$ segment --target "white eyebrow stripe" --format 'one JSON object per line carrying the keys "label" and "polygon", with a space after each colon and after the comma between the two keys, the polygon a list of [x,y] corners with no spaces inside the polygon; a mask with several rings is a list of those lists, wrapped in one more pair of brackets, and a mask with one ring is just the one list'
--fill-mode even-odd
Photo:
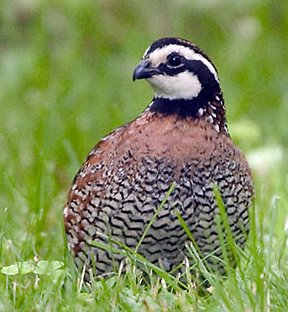
{"label": "white eyebrow stripe", "polygon": [[146,58],[148,52],[150,48],[150,45],[145,51],[143,57],[143,59]]}
{"label": "white eyebrow stripe", "polygon": [[[202,62],[203,64],[207,66],[207,67],[214,76],[219,83],[219,79],[215,68],[209,60],[205,58],[202,54],[196,52],[191,48],[175,44],[171,44],[166,46],[155,50],[148,55],[149,59],[153,60],[153,65],[158,65],[164,61],[166,60],[167,56],[173,52],[179,53],[187,59],[192,60],[198,60]],[[144,57],[145,56],[146,58],[146,53],[148,52],[149,48],[145,51]]]}

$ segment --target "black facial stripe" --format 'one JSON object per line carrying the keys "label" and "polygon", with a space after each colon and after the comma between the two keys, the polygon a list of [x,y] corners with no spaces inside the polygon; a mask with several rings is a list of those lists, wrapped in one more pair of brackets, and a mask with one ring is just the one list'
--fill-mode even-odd
{"label": "black facial stripe", "polygon": [[212,89],[216,89],[219,90],[220,88],[219,84],[214,75],[210,70],[202,61],[198,60],[188,60],[186,58],[184,63],[186,68],[187,71],[187,69],[195,75],[197,76],[201,84],[205,87],[209,87],[209,85]]}
{"label": "black facial stripe", "polygon": [[161,72],[166,75],[173,76],[174,76],[180,73],[185,71],[186,69],[184,65],[184,64],[180,66],[174,68],[172,67],[167,66],[167,65],[162,63],[162,64],[159,65],[158,68],[160,71]]}

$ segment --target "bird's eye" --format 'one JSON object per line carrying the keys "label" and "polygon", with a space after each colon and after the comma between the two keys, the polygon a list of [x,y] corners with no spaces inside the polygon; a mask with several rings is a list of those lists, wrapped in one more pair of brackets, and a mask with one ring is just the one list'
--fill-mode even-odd
{"label": "bird's eye", "polygon": [[180,55],[178,54],[170,54],[167,58],[167,63],[169,66],[176,67],[181,65],[182,63],[182,59]]}

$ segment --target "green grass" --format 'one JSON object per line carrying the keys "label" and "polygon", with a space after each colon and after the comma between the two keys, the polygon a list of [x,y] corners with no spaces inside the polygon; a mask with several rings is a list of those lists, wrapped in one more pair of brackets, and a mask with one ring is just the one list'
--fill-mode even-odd
{"label": "green grass", "polygon": [[[19,1],[3,0],[0,9],[0,189],[0,311],[112,311],[189,311],[193,310],[216,311],[286,311],[288,304],[288,278],[287,225],[288,221],[287,118],[288,114],[287,69],[288,6],[285,1],[231,1],[227,0],[209,1],[125,1],[107,0]],[[252,228],[246,250],[240,253],[239,268],[230,271],[224,283],[204,269],[200,261],[198,265],[214,287],[212,294],[200,296],[191,283],[181,288],[178,280],[164,274],[159,279],[152,274],[150,286],[141,282],[142,278],[131,262],[131,270],[125,274],[92,283],[90,288],[84,287],[67,252],[62,217],[63,208],[71,181],[88,152],[99,139],[114,128],[136,117],[150,101],[153,93],[145,82],[132,83],[132,70],[149,44],[159,37],[176,35],[192,40],[208,53],[218,68],[225,99],[231,136],[248,157],[252,166],[256,188],[255,208],[251,212]],[[191,254],[197,255],[192,247]]]}

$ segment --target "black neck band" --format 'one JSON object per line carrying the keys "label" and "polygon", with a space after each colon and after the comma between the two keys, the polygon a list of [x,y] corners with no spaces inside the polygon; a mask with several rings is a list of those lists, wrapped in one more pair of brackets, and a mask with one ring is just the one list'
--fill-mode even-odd
{"label": "black neck band", "polygon": [[198,111],[201,106],[199,102],[199,101],[192,99],[187,100],[181,99],[172,99],[157,97],[155,97],[149,109],[153,112],[158,112],[164,114],[177,114],[183,117],[194,117],[194,118],[198,117]]}

